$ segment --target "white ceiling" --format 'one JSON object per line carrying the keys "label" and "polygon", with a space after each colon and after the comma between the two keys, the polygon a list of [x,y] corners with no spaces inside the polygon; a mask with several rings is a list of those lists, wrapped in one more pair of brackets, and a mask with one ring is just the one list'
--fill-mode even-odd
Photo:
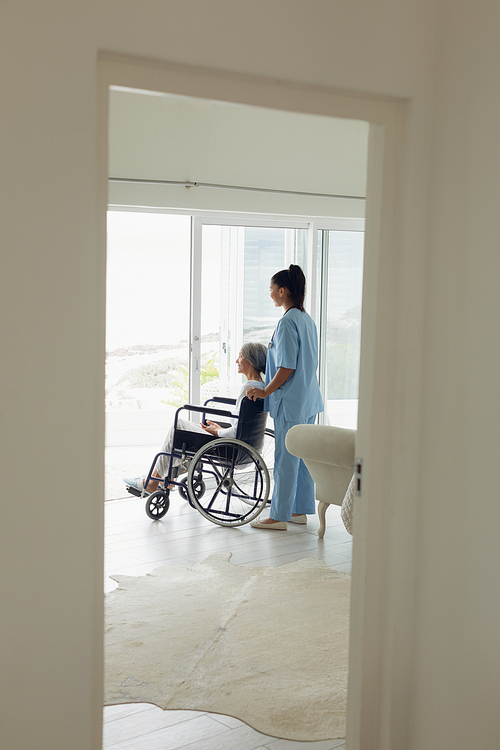
{"label": "white ceiling", "polygon": [[[205,183],[364,198],[366,193],[366,172],[368,124],[364,122],[290,112],[173,95],[163,95],[114,88],[110,93],[109,128],[109,177]],[[255,200],[261,204],[280,202],[294,213],[315,213],[313,206],[323,214],[339,213],[338,205],[347,205],[349,201],[315,200],[244,192],[233,198],[240,205],[248,205],[252,211]],[[167,188],[161,192],[162,201],[177,205],[205,202],[205,208],[234,209],[227,190]],[[111,185],[110,202],[136,202],[142,192],[142,205],[157,201],[159,189]],[[353,201],[359,216],[364,213],[364,201]],[[353,215],[351,206],[345,215]]]}

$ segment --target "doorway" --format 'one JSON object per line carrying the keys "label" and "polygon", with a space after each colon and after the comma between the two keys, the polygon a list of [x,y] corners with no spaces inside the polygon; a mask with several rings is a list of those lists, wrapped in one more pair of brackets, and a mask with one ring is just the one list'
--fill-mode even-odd
{"label": "doorway", "polygon": [[[384,497],[384,470],[387,466],[387,450],[381,437],[384,433],[383,422],[391,418],[389,411],[374,411],[372,397],[375,389],[379,404],[390,400],[391,383],[386,374],[390,365],[386,355],[392,351],[390,337],[394,306],[393,288],[398,263],[394,248],[394,207],[396,203],[396,173],[398,141],[403,113],[399,102],[330,92],[302,90],[282,82],[242,79],[234,87],[234,79],[213,71],[179,70],[166,64],[151,65],[114,56],[100,60],[101,110],[105,121],[109,86],[131,86],[136,89],[169,92],[190,96],[213,97],[227,101],[291,111],[313,112],[328,117],[352,118],[371,122],[368,179],[367,249],[364,267],[370,282],[363,290],[363,305],[365,310],[360,388],[363,405],[360,415],[357,444],[359,453],[365,457],[365,478],[364,501],[358,515],[357,573],[353,576],[353,616],[351,620],[351,640],[359,645],[351,654],[349,700],[352,747],[358,747],[360,732],[375,725],[377,702],[364,703],[360,686],[372,684],[379,673],[380,644],[384,638],[382,625],[377,618],[378,608],[371,605],[389,594],[384,586],[388,556],[379,554],[377,544],[367,549],[367,506],[380,513],[381,525],[388,510],[379,503],[378,509],[366,502]],[[105,129],[101,128],[101,178],[104,185],[106,169]],[[377,473],[369,470],[377,465]]]}

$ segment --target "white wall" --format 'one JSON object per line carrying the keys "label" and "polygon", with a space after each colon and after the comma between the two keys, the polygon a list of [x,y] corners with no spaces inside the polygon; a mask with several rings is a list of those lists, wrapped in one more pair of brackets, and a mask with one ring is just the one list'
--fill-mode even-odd
{"label": "white wall", "polygon": [[[193,182],[345,196],[366,197],[367,122],[275,110],[173,95],[151,95],[116,89],[110,92],[109,123],[109,173],[111,177]],[[339,200],[309,196],[198,188],[110,183],[109,203],[205,209],[234,210],[321,216],[364,216],[364,200]]]}
{"label": "white wall", "polygon": [[446,747],[494,748],[500,746],[500,718],[497,699],[500,694],[500,653],[498,635],[500,626],[499,559],[500,495],[496,466],[500,448],[499,332],[500,310],[500,211],[500,153],[498,143],[500,100],[498,81],[500,66],[500,5],[494,2],[466,3],[444,2],[440,11],[430,203],[429,248],[424,363],[421,506],[418,531],[419,551],[416,601],[415,706],[412,730],[413,746],[433,750]]}
{"label": "white wall", "polygon": [[[498,386],[498,139],[499,5],[489,0],[362,0],[356,3],[289,0],[185,0],[110,0],[106,3],[13,0],[2,4],[0,23],[2,111],[2,286],[0,296],[3,346],[1,487],[2,653],[1,746],[14,750],[95,750],[99,747],[101,684],[101,600],[104,304],[103,224],[99,225],[96,156],[97,52],[101,50],[228,71],[236,82],[239,73],[295,81],[298,103],[308,96],[309,86],[408,98],[402,144],[397,243],[401,258],[392,349],[397,352],[392,400],[376,405],[386,422],[387,461],[409,470],[386,488],[392,512],[384,540],[391,554],[387,588],[405,592],[395,605],[390,597],[372,605],[372,615],[392,625],[384,644],[379,689],[383,711],[363,728],[363,747],[423,750],[497,749],[499,733],[497,702],[500,661],[498,646],[498,488],[494,471],[500,448]],[[415,616],[414,650],[406,648],[407,622]],[[432,150],[433,174],[427,174],[429,146]]]}

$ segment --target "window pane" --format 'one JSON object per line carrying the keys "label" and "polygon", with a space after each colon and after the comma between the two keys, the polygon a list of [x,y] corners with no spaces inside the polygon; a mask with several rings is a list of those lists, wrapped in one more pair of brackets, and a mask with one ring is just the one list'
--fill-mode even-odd
{"label": "window pane", "polygon": [[326,377],[327,411],[330,424],[353,428],[357,427],[357,411],[361,318],[363,256],[364,233],[352,231],[328,231],[328,294],[326,340]]}
{"label": "window pane", "polygon": [[182,399],[187,387],[190,267],[190,217],[161,214],[128,212],[108,212],[107,265],[106,410],[162,410]]}
{"label": "window pane", "polygon": [[306,258],[307,231],[300,229],[204,225],[202,237],[201,360],[200,368],[202,401],[212,395],[235,395],[241,386],[242,376],[238,375],[235,360],[243,343],[260,342],[267,346],[281,313],[274,305],[269,296],[270,277],[293,261],[305,266]]}
{"label": "window pane", "polygon": [[243,343],[252,342],[258,342],[268,344],[281,313],[275,306],[270,297],[269,289],[271,276],[285,267],[285,245],[287,234],[291,233],[293,242],[296,231],[275,228],[247,227],[245,231],[244,264]]}

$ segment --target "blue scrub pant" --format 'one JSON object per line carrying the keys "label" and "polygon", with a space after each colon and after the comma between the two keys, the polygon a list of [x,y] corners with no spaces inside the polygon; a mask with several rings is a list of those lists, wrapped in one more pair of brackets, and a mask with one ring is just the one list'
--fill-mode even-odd
{"label": "blue scrub pant", "polygon": [[315,493],[313,480],[302,459],[292,455],[286,450],[285,443],[286,435],[289,429],[297,424],[311,424],[315,423],[316,415],[306,420],[296,422],[285,421],[280,414],[274,419],[275,439],[274,486],[270,511],[270,518],[279,521],[289,521],[293,513],[304,514],[315,514]]}

